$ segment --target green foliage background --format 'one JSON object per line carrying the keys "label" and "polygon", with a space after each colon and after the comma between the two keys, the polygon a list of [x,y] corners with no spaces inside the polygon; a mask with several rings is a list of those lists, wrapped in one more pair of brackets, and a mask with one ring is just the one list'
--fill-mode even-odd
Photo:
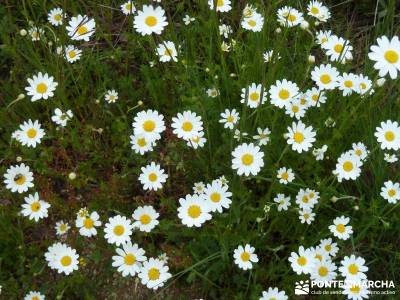
{"label": "green foliage background", "polygon": [[[283,78],[294,81],[304,90],[312,86],[309,76],[311,65],[306,62],[309,54],[316,55],[318,64],[327,62],[310,33],[299,28],[284,29],[277,35],[276,9],[290,4],[304,12],[307,4],[301,1],[252,1],[266,18],[262,33],[248,33],[239,27],[244,1],[235,1],[233,11],[219,15],[209,10],[206,1],[162,1],[170,23],[161,36],[141,37],[133,30],[132,17],[125,17],[119,10],[120,1],[73,1],[5,0],[0,8],[0,125],[1,175],[20,156],[35,172],[35,189],[51,206],[48,217],[36,224],[18,215],[23,196],[9,193],[2,185],[0,201],[0,282],[3,299],[20,299],[30,290],[40,290],[51,299],[258,299],[262,290],[276,286],[292,296],[295,281],[303,278],[291,271],[287,258],[300,245],[313,246],[330,236],[328,227],[336,216],[349,215],[355,232],[350,241],[340,241],[338,258],[355,253],[367,259],[369,279],[391,279],[399,284],[399,205],[389,204],[378,195],[385,180],[400,181],[399,164],[388,166],[373,135],[378,124],[387,119],[400,121],[399,81],[389,81],[372,96],[364,100],[356,95],[344,98],[338,91],[330,92],[326,105],[308,111],[304,121],[318,130],[316,146],[329,145],[328,159],[321,162],[314,159],[311,153],[299,155],[289,150],[283,137],[292,120],[269,103],[253,111],[240,104],[240,89],[254,82],[268,86]],[[43,254],[56,239],[54,227],[56,221],[64,220],[73,225],[76,212],[83,206],[98,211],[103,222],[117,213],[130,216],[136,207],[145,204],[154,205],[161,215],[160,225],[150,234],[135,232],[131,238],[144,248],[148,256],[156,256],[165,251],[170,258],[169,265],[174,276],[161,291],[150,292],[134,279],[124,279],[110,266],[114,248],[106,243],[102,233],[91,239],[81,237],[75,228],[69,232],[66,242],[77,250],[87,263],[70,276],[57,275],[46,266]],[[399,35],[399,11],[395,0],[381,1],[329,1],[333,18],[323,27],[350,40],[355,48],[353,63],[337,66],[341,71],[362,73],[377,78],[366,53],[378,35]],[[139,110],[157,109],[168,121],[178,112],[191,109],[202,116],[208,141],[204,148],[197,150],[190,149],[167,130],[155,151],[145,156],[135,155],[128,145],[133,117]],[[231,133],[218,124],[219,114],[226,108],[237,108],[241,114],[240,129],[253,135],[257,127],[270,127],[272,142],[265,147],[265,168],[256,178],[240,178],[231,169],[231,151],[236,144]],[[176,212],[178,198],[190,193],[194,181],[210,182],[221,175],[227,176],[234,203],[229,210],[215,216],[200,229],[190,229],[181,225]],[[64,28],[53,28],[47,22],[47,11],[56,6],[62,7],[69,15],[86,14],[96,19],[96,36],[83,45],[83,55],[80,61],[70,64],[54,53],[56,45],[70,44]],[[309,226],[300,224],[294,204],[287,213],[278,213],[272,199],[279,191],[294,196],[301,187],[314,188],[322,194],[315,222]],[[337,157],[360,140],[371,150],[371,156],[363,167],[362,175],[357,181],[338,183],[332,175]],[[28,98],[13,102],[26,86],[26,79],[39,71],[48,72],[59,84],[53,99],[31,103]],[[157,193],[144,193],[137,179],[141,166],[152,160],[159,162],[168,172],[169,178],[162,191]],[[46,129],[46,137],[36,149],[30,149],[10,141],[11,133],[28,118],[39,120]],[[243,272],[233,264],[232,251],[241,243],[252,243],[261,261],[252,272]],[[179,63],[159,63],[153,48],[162,40],[170,40],[182,46]],[[229,53],[220,52],[221,37],[218,32],[218,18],[234,27],[237,46]],[[33,43],[30,38],[19,36],[19,29],[28,28],[29,20],[45,28],[47,41],[53,41],[52,48],[44,41]],[[57,130],[50,118],[56,107],[73,110],[74,117],[65,129]],[[292,167],[296,174],[295,184],[281,186],[274,175],[280,166]],[[279,52],[282,58],[275,64],[263,64],[262,53],[268,49]],[[109,106],[103,99],[107,89],[117,89],[121,100]],[[205,89],[214,86],[220,88],[221,94],[217,99],[206,98]],[[185,14],[196,17],[196,22],[184,27],[182,19]],[[336,128],[327,128],[324,123],[330,116],[337,122]],[[68,179],[69,172],[77,172],[77,180]],[[341,199],[335,203],[330,202],[332,195]],[[156,65],[150,68],[149,61],[155,61]],[[138,1],[137,7],[148,2]],[[138,100],[145,102],[138,108]],[[56,35],[60,43],[53,42]]]}

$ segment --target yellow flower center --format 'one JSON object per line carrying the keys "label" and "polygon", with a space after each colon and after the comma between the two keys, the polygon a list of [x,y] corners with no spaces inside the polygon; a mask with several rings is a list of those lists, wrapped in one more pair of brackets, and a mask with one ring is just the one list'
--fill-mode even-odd
{"label": "yellow flower center", "polygon": [[361,156],[362,155],[362,151],[359,149],[358,148],[355,152],[355,153],[357,156]]}
{"label": "yellow flower center", "polygon": [[30,128],[26,133],[29,139],[30,137],[31,139],[35,137],[36,137],[37,133],[37,130],[34,128]]}
{"label": "yellow flower center", "polygon": [[357,265],[353,263],[354,264],[350,264],[348,267],[349,274],[350,272],[352,275],[356,275],[358,273],[359,269]]}
{"label": "yellow flower center", "polygon": [[332,245],[329,244],[325,245],[325,250],[329,252],[330,250],[331,252],[331,246]]}
{"label": "yellow flower center", "polygon": [[82,35],[87,33],[88,31],[87,27],[84,25],[82,25],[78,27],[77,31],[79,35]]}
{"label": "yellow flower center", "polygon": [[304,134],[300,132],[296,131],[298,132],[295,132],[293,138],[296,143],[302,143],[305,139]]}
{"label": "yellow flower center", "polygon": [[287,20],[291,22],[295,22],[297,19],[297,17],[295,16],[296,15],[290,14],[287,16]]}
{"label": "yellow flower center", "polygon": [[313,15],[317,15],[319,13],[319,9],[316,7],[312,7],[310,11]]}
{"label": "yellow flower center", "polygon": [[19,185],[21,185],[25,183],[26,181],[26,177],[24,175],[20,174],[16,175],[14,178],[14,182]]}
{"label": "yellow flower center", "polygon": [[254,101],[258,101],[259,99],[259,94],[256,92],[254,92],[249,95],[250,100]]}
{"label": "yellow flower center", "polygon": [[59,230],[62,232],[66,231],[67,227],[67,225],[63,223],[61,224],[60,225]]}
{"label": "yellow flower center", "polygon": [[308,213],[304,213],[303,217],[304,217],[305,220],[309,219],[310,215]]}
{"label": "yellow flower center", "polygon": [[74,50],[70,50],[72,51],[69,51],[68,55],[71,59],[75,57],[76,56],[76,52]]}
{"label": "yellow flower center", "polygon": [[255,27],[257,24],[255,20],[252,19],[248,21],[248,25],[252,27]]}
{"label": "yellow flower center", "polygon": [[348,172],[352,171],[354,167],[353,168],[353,163],[349,161],[345,161],[347,162],[344,162],[343,167],[344,171]]}
{"label": "yellow flower center", "polygon": [[37,202],[33,202],[31,205],[31,210],[34,212],[38,212],[40,210],[41,206],[40,202],[36,201]]}
{"label": "yellow flower center", "polygon": [[289,98],[290,94],[288,90],[284,89],[282,89],[279,93],[279,97],[283,100],[287,100]]}
{"label": "yellow flower center", "polygon": [[361,290],[360,286],[356,285],[355,285],[351,287],[350,290],[351,292],[355,294],[359,294]]}
{"label": "yellow flower center", "polygon": [[61,14],[57,14],[55,15],[54,16],[54,20],[56,21],[60,21],[62,18]]}
{"label": "yellow flower center", "polygon": [[146,17],[145,21],[146,25],[149,25],[147,26],[152,27],[156,25],[157,23],[157,18],[153,16],[149,16],[147,17]]}
{"label": "yellow flower center", "polygon": [[296,113],[299,112],[299,107],[297,105],[293,105],[292,108],[292,112]]}
{"label": "yellow flower center", "polygon": [[86,229],[90,229],[93,228],[94,223],[92,219],[90,218],[86,218],[83,223],[83,225]]}
{"label": "yellow flower center", "polygon": [[395,135],[394,132],[390,131],[387,131],[385,134],[385,139],[390,142],[391,142],[395,139]]}
{"label": "yellow flower center", "polygon": [[304,195],[302,199],[303,203],[308,203],[309,202],[309,198],[305,195],[305,197]]}
{"label": "yellow flower center", "polygon": [[201,208],[197,205],[191,205],[188,209],[188,214],[191,218],[195,218],[194,219],[199,217],[201,213]]}
{"label": "yellow flower center", "polygon": [[122,225],[118,225],[114,227],[113,231],[115,235],[120,236],[124,233],[125,230],[123,226]]}
{"label": "yellow flower center", "polygon": [[211,194],[210,197],[211,201],[215,203],[219,202],[221,199],[221,195],[218,193],[215,192]]}
{"label": "yellow flower center", "polygon": [[34,296],[30,299],[33,300],[41,300],[36,296]]}
{"label": "yellow flower center", "polygon": [[334,47],[335,52],[340,54],[341,53],[343,49],[343,45],[341,44],[336,44]]}
{"label": "yellow flower center", "polygon": [[288,180],[289,176],[288,172],[285,172],[281,174],[281,178],[285,180]]}
{"label": "yellow flower center", "polygon": [[251,165],[253,163],[254,159],[253,155],[249,154],[244,154],[241,159],[243,164],[247,166]]}
{"label": "yellow flower center", "polygon": [[151,132],[155,129],[156,125],[154,121],[152,120],[146,120],[143,124],[143,129],[147,132]]}
{"label": "yellow flower center", "polygon": [[303,266],[307,264],[307,260],[304,256],[300,256],[297,260],[298,265]]}
{"label": "yellow flower center", "polygon": [[64,256],[60,259],[62,260],[60,261],[62,266],[64,267],[68,267],[70,264],[71,266],[72,260],[70,256]]}
{"label": "yellow flower center", "polygon": [[140,138],[137,140],[137,144],[141,147],[143,147],[147,145],[145,138]]}
{"label": "yellow flower center", "polygon": [[134,264],[136,261],[136,257],[132,254],[127,254],[124,258],[124,262],[125,264],[130,266]]}
{"label": "yellow flower center", "polygon": [[323,277],[327,276],[329,272],[327,268],[323,266],[321,266],[318,270],[319,275]]}
{"label": "yellow flower center", "polygon": [[344,233],[346,229],[345,227],[346,226],[342,224],[338,224],[336,227],[336,230],[340,233]]}
{"label": "yellow flower center", "polygon": [[37,93],[43,94],[46,93],[46,92],[48,88],[48,86],[44,83],[39,83],[36,88]]}
{"label": "yellow flower center", "polygon": [[324,84],[329,84],[332,80],[331,81],[331,76],[328,74],[324,74],[320,76],[320,81]]}
{"label": "yellow flower center", "polygon": [[217,7],[220,7],[224,5],[224,0],[218,0],[217,3]]}
{"label": "yellow flower center", "polygon": [[153,280],[158,280],[160,276],[160,272],[159,269],[155,268],[151,268],[150,270],[149,268],[148,275],[149,279],[155,281]]}
{"label": "yellow flower center", "polygon": [[183,121],[182,128],[183,130],[187,132],[190,132],[193,128],[193,124],[191,122],[187,121],[185,121],[184,123]]}
{"label": "yellow flower center", "polygon": [[350,80],[346,80],[344,83],[345,87],[350,88],[354,87],[353,86],[353,82]]}
{"label": "yellow flower center", "polygon": [[150,223],[152,219],[151,218],[148,214],[144,214],[140,216],[140,222],[144,225],[146,225]]}
{"label": "yellow flower center", "polygon": [[158,178],[158,176],[154,173],[150,173],[148,177],[148,178],[151,182],[155,182]]}
{"label": "yellow flower center", "polygon": [[361,90],[362,89],[366,89],[367,87],[365,83],[360,83]]}
{"label": "yellow flower center", "polygon": [[388,192],[388,194],[390,197],[394,197],[396,194],[396,190],[392,189],[391,188]]}
{"label": "yellow flower center", "polygon": [[169,48],[168,48],[164,51],[164,55],[167,56],[172,56],[173,50]]}
{"label": "yellow flower center", "polygon": [[226,122],[232,123],[234,121],[234,117],[231,115],[229,115],[226,120],[228,121]]}
{"label": "yellow flower center", "polygon": [[321,41],[320,39],[321,44],[325,43],[329,40],[325,37],[323,37],[322,39],[321,37]]}
{"label": "yellow flower center", "polygon": [[399,59],[399,55],[396,51],[392,50],[387,50],[384,55],[385,58],[389,63],[393,64],[397,63]]}
{"label": "yellow flower center", "polygon": [[319,100],[319,95],[318,94],[314,94],[313,96],[312,94],[312,99],[315,103],[316,102]]}
{"label": "yellow flower center", "polygon": [[131,3],[127,3],[125,6],[125,9],[129,11],[131,11],[132,6]]}
{"label": "yellow flower center", "polygon": [[250,254],[247,252],[243,252],[241,255],[241,257],[242,261],[246,262],[250,260]]}

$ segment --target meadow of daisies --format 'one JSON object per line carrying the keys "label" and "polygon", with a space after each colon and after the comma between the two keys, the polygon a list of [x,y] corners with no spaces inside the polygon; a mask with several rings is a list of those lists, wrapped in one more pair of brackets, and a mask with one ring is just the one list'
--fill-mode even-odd
{"label": "meadow of daisies", "polygon": [[337,296],[309,296],[321,299],[357,299],[376,298],[367,283],[372,280],[399,280],[400,176],[398,159],[400,147],[400,68],[399,11],[395,0],[354,2],[350,1],[247,1],[224,0],[180,1],[26,1],[6,1],[0,8],[1,109],[0,114],[2,188],[0,200],[0,299],[293,299],[296,281],[348,280]]}

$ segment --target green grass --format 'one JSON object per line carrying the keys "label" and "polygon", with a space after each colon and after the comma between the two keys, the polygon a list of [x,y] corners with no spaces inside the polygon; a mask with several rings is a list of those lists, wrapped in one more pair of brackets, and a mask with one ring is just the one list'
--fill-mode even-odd
{"label": "green grass", "polygon": [[[296,28],[284,29],[278,35],[275,13],[279,7],[290,4],[304,12],[307,6],[300,1],[264,1],[256,6],[266,19],[262,33],[245,32],[239,25],[243,3],[236,0],[232,12],[220,14],[210,11],[205,1],[162,1],[170,23],[162,35],[142,37],[133,30],[132,17],[125,17],[119,10],[120,1],[71,1],[7,0],[0,8],[0,100],[1,174],[20,157],[34,170],[35,190],[50,204],[49,217],[36,223],[18,215],[24,196],[10,193],[2,184],[0,200],[0,282],[3,299],[20,299],[31,290],[40,290],[50,299],[256,299],[270,286],[285,290],[291,299],[294,292],[294,282],[307,277],[295,275],[286,258],[301,245],[310,247],[331,236],[328,227],[338,215],[350,216],[354,232],[350,240],[338,242],[340,250],[335,261],[354,253],[366,259],[369,279],[387,279],[399,283],[399,204],[389,204],[378,195],[384,181],[400,181],[399,164],[387,165],[374,135],[376,126],[388,119],[399,121],[400,103],[399,80],[389,80],[370,97],[363,100],[357,95],[343,97],[340,91],[329,92],[327,103],[318,108],[309,108],[303,121],[317,130],[316,148],[328,144],[328,159],[316,161],[310,152],[300,155],[288,149],[283,135],[293,120],[268,102],[254,111],[240,104],[240,90],[253,82],[262,83],[266,87],[283,78],[296,82],[303,91],[313,85],[309,75],[314,66],[307,63],[309,54],[315,55],[319,64],[328,62],[309,32]],[[47,266],[44,257],[47,247],[60,238],[55,235],[54,225],[60,219],[74,225],[75,214],[82,206],[98,211],[104,224],[109,216],[120,214],[130,217],[136,206],[152,204],[160,214],[160,224],[149,234],[135,232],[131,239],[146,250],[146,255],[155,257],[165,251],[170,259],[168,264],[174,277],[160,290],[150,292],[134,278],[124,279],[110,264],[115,247],[104,241],[102,229],[95,238],[82,238],[74,226],[65,239],[66,243],[77,250],[86,263],[70,276],[58,275]],[[322,27],[350,40],[355,49],[353,62],[337,66],[341,72],[363,73],[376,80],[376,73],[367,57],[369,47],[379,35],[399,35],[399,11],[394,0],[380,1],[375,13],[375,1],[343,2],[331,1],[332,19]],[[217,214],[201,228],[186,228],[177,217],[178,199],[192,192],[193,182],[210,182],[221,175],[226,175],[233,198],[232,206],[222,214]],[[231,167],[231,151],[238,144],[229,130],[223,130],[218,120],[225,108],[237,108],[241,117],[239,128],[253,136],[257,127],[267,127],[272,131],[271,142],[263,147],[265,166],[255,178],[238,177]],[[55,53],[54,35],[61,45],[70,43],[64,27],[56,28],[47,23],[47,12],[57,5],[70,15],[85,14],[96,19],[96,33],[89,43],[82,44],[83,57],[71,65]],[[168,128],[154,151],[144,156],[137,155],[130,149],[129,138],[133,118],[141,109],[156,109],[166,117]],[[207,142],[204,148],[193,150],[173,135],[169,125],[172,117],[185,110],[192,110],[202,116]],[[339,183],[332,174],[338,156],[359,141],[364,142],[371,152],[358,180]],[[59,84],[53,98],[32,103],[28,98],[14,101],[27,85],[26,79],[39,71],[50,73]],[[300,224],[293,198],[301,187],[317,189],[321,196],[312,225]],[[46,131],[45,139],[35,149],[24,147],[10,139],[11,134],[26,119],[39,120]],[[140,168],[151,161],[159,162],[170,176],[160,192],[145,193],[138,179]],[[251,272],[240,270],[233,262],[233,249],[247,242],[256,248],[260,261]],[[156,44],[169,39],[182,46],[178,63],[160,63],[154,51]],[[237,46],[229,53],[220,52],[221,37],[218,32],[218,17],[233,27]],[[19,35],[19,29],[28,28],[29,20],[45,28],[47,41],[53,41],[52,48],[44,41],[35,42]],[[58,130],[50,118],[57,107],[73,110],[74,117],[64,129]],[[283,187],[276,178],[276,170],[283,166],[290,167],[297,173],[295,183]],[[292,196],[292,205],[288,212],[277,212],[273,198],[279,191]],[[262,53],[268,49],[279,52],[282,58],[275,64],[263,64]],[[103,98],[108,89],[118,90],[120,99],[114,104],[107,104]],[[215,86],[220,89],[221,95],[214,99],[206,97],[205,89]],[[181,20],[185,14],[196,17],[196,21],[186,27]],[[330,116],[337,122],[333,129],[323,125]],[[74,181],[68,179],[69,172],[76,172],[77,177]],[[329,200],[334,196],[342,199],[334,203]],[[148,61],[156,61],[152,68]]]}

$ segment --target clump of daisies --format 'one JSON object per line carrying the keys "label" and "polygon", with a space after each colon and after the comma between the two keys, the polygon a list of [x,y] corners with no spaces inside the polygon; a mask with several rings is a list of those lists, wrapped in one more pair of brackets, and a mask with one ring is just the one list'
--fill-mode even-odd
{"label": "clump of daisies", "polygon": [[257,11],[255,7],[247,4],[243,11],[241,25],[244,29],[255,32],[259,32],[262,30],[264,23],[264,17],[259,13]]}

